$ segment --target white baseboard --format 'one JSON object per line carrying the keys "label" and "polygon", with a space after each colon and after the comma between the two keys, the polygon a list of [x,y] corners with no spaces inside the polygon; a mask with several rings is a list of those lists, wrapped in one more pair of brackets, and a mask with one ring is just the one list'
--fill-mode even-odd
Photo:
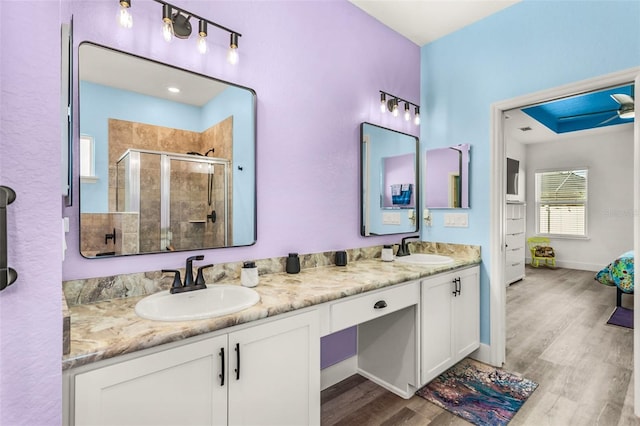
{"label": "white baseboard", "polygon": [[[469,355],[469,357],[478,361],[489,365],[493,365],[492,359],[491,354],[490,345],[486,344],[480,343],[480,347],[475,351]],[[501,367],[501,365],[494,365],[496,367]]]}
{"label": "white baseboard", "polygon": [[343,380],[358,372],[358,367],[357,363],[358,359],[357,354],[336,364],[330,366],[321,370],[321,390],[323,390],[338,383]]}
{"label": "white baseboard", "polygon": [[[572,269],[577,270],[598,272],[606,265],[580,262],[570,261],[565,261],[556,259],[556,266],[560,268]],[[526,264],[530,265],[532,259],[528,258],[526,260]]]}

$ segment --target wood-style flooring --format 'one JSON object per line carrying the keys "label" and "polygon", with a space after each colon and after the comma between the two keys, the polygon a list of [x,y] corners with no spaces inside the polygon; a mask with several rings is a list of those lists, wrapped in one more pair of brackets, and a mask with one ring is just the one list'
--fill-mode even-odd
{"label": "wood-style flooring", "polygon": [[[510,286],[507,290],[507,354],[504,369],[522,375],[537,382],[539,386],[509,424],[538,426],[593,425],[640,425],[640,420],[633,415],[633,330],[605,324],[615,305],[615,289],[595,282],[593,272],[527,267],[525,279]],[[470,425],[466,421],[417,396],[404,400],[357,374],[322,392],[322,425]],[[633,308],[633,296],[624,295],[623,306]]]}

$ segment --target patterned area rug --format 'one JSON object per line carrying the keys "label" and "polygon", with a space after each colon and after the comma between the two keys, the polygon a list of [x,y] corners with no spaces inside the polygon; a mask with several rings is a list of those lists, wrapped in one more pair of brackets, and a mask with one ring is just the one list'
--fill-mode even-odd
{"label": "patterned area rug", "polygon": [[607,324],[610,324],[619,326],[633,329],[633,310],[618,306],[614,311],[607,322]]}
{"label": "patterned area rug", "polygon": [[478,426],[490,425],[494,426],[507,424],[537,387],[537,383],[497,368],[486,365],[471,359],[467,358],[436,378],[431,382],[416,392],[418,396],[422,397]]}

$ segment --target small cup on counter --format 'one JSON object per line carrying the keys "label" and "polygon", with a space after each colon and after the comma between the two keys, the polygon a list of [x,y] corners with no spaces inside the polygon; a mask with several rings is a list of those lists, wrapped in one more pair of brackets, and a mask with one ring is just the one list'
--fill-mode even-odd
{"label": "small cup on counter", "polygon": [[338,266],[346,266],[347,264],[347,255],[346,251],[337,251],[335,254],[335,265]]}
{"label": "small cup on counter", "polygon": [[382,261],[389,262],[390,262],[394,260],[393,247],[392,245],[384,245],[381,253],[381,257]]}
{"label": "small cup on counter", "polygon": [[296,274],[300,272],[300,260],[297,253],[289,253],[288,257],[286,260],[286,272],[290,274]]}
{"label": "small cup on counter", "polygon": [[258,269],[254,261],[248,261],[243,263],[243,266],[241,270],[241,284],[246,287],[254,287],[258,285],[259,281]]}

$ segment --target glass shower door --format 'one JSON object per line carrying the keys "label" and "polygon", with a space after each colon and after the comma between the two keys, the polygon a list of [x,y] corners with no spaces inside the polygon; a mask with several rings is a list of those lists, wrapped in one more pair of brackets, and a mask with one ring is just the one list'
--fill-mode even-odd
{"label": "glass shower door", "polygon": [[163,224],[164,249],[171,251],[200,248],[223,247],[227,245],[227,219],[226,168],[224,164],[216,164],[210,159],[196,157],[192,158],[166,156],[165,188],[166,188]]}

